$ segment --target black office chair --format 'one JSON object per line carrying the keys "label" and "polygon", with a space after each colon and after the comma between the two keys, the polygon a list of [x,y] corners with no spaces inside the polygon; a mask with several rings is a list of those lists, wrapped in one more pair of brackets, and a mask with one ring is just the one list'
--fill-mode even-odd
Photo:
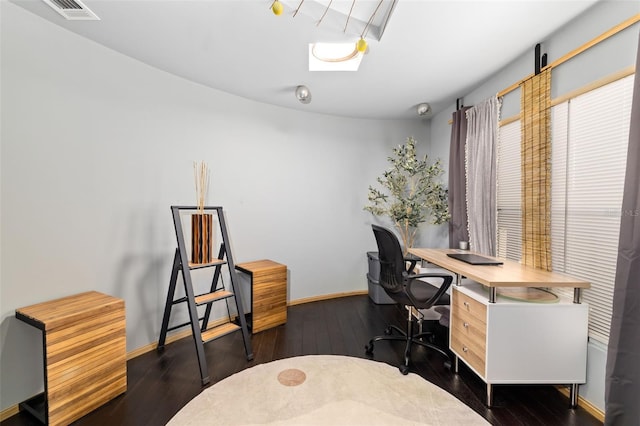
{"label": "black office chair", "polygon": [[[414,334],[412,308],[421,309],[428,309],[436,305],[449,305],[449,296],[446,292],[454,278],[450,275],[434,273],[414,274],[413,271],[418,259],[405,259],[399,242],[395,235],[387,229],[376,225],[372,225],[379,251],[380,273],[379,282],[387,294],[398,303],[405,306],[408,311],[407,328],[406,332],[395,325],[389,325],[385,330],[385,335],[373,337],[365,347],[367,355],[372,355],[375,341],[390,340],[404,341],[406,345],[403,365],[398,368],[405,376],[409,371],[409,366],[412,344],[417,344],[434,350],[446,357],[445,364],[449,369],[451,365],[449,356],[445,351],[434,344],[421,338],[432,338],[433,333],[429,332]],[[442,284],[438,287],[420,279],[425,277],[442,279]],[[400,335],[392,335],[393,331],[397,331]]]}

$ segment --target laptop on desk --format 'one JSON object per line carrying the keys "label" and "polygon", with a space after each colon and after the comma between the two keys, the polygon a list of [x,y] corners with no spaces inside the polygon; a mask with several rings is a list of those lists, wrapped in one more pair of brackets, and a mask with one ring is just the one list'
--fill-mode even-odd
{"label": "laptop on desk", "polygon": [[503,263],[502,261],[493,259],[478,255],[470,253],[447,253],[447,256],[474,265],[502,265]]}

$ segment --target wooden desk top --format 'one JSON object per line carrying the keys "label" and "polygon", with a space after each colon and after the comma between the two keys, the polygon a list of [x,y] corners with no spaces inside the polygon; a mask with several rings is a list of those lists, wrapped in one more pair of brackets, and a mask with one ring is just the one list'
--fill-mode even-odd
{"label": "wooden desk top", "polygon": [[[559,273],[546,271],[526,266],[514,261],[506,259],[499,259],[504,265],[472,265],[462,261],[448,257],[446,253],[463,252],[460,250],[448,249],[411,248],[407,251],[412,254],[443,268],[471,279],[489,287],[555,287],[578,288],[590,288],[590,283]],[[468,251],[464,253],[474,253]],[[481,255],[488,258],[492,257]]]}

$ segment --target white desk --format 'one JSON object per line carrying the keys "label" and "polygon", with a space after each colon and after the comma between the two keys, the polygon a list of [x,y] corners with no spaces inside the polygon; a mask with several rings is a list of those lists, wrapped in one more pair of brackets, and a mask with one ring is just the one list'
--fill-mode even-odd
{"label": "white desk", "polygon": [[[577,406],[578,384],[586,382],[586,367],[588,324],[588,305],[579,303],[580,289],[590,287],[589,283],[560,274],[534,269],[509,260],[502,260],[505,264],[498,266],[471,265],[448,257],[445,253],[459,250],[413,248],[408,251],[422,259],[453,272],[457,275],[456,285],[452,288],[450,331],[450,349],[455,355],[455,368],[457,372],[459,358],[487,384],[487,405],[492,406],[493,384],[570,384],[571,407]],[[536,303],[506,300],[499,296],[499,287],[562,287],[574,289],[574,299],[561,297],[556,303]]]}

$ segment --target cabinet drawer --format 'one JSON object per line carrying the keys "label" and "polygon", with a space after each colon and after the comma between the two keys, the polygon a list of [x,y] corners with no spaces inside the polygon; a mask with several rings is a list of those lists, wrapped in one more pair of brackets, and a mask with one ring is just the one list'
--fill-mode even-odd
{"label": "cabinet drawer", "polygon": [[474,369],[483,379],[485,376],[485,366],[486,360],[485,355],[485,351],[479,351],[474,345],[464,341],[464,337],[461,341],[452,331],[452,335],[450,344],[451,348],[463,361]]}
{"label": "cabinet drawer", "polygon": [[452,314],[453,317],[462,317],[469,320],[474,319],[483,324],[486,324],[486,313],[487,309],[486,305],[462,293],[455,288],[453,289]]}
{"label": "cabinet drawer", "polygon": [[452,316],[451,323],[451,335],[463,342],[473,346],[479,352],[485,353],[486,347],[486,325],[485,325],[467,314],[458,316],[456,315]]}

